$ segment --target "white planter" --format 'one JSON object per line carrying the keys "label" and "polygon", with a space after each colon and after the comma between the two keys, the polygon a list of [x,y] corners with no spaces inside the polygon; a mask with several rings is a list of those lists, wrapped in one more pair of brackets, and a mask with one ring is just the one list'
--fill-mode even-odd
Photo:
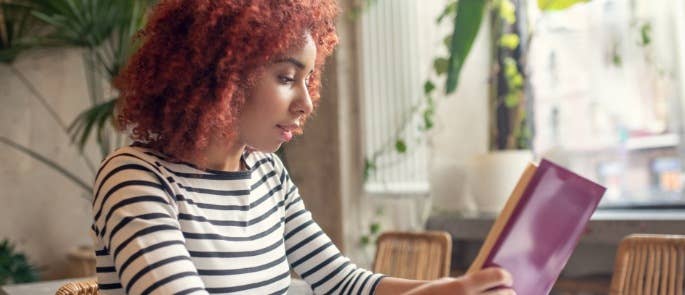
{"label": "white planter", "polygon": [[533,160],[533,156],[531,150],[507,150],[503,151],[497,151],[477,156],[472,160],[469,179],[477,210],[484,213],[499,213],[508,198],[524,169],[529,162]]}

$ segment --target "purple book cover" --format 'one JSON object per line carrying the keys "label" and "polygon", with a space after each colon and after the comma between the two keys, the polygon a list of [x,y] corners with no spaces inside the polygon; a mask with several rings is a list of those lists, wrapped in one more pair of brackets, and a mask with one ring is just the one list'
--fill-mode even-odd
{"label": "purple book cover", "polygon": [[485,261],[483,267],[497,266],[502,267],[512,273],[514,279],[513,288],[517,293],[529,295],[548,294],[572,253],[585,229],[586,225],[604,193],[605,188],[562,167],[543,159],[539,165],[514,210],[510,218]]}

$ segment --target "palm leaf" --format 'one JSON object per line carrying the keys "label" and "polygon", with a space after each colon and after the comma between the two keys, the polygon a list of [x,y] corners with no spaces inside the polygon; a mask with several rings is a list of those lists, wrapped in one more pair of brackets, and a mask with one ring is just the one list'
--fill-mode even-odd
{"label": "palm leaf", "polygon": [[24,50],[30,48],[36,44],[40,28],[40,24],[30,13],[32,8],[29,4],[22,2],[15,1],[9,2],[0,0],[0,63],[10,63],[15,60],[18,55]]}
{"label": "palm leaf", "polygon": [[3,136],[0,136],[0,142],[1,142],[14,149],[25,154],[49,167],[59,173],[63,176],[70,180],[75,184],[82,189],[87,192],[91,192],[91,186],[74,174],[70,172],[65,168],[56,162],[27,147],[13,141]]}
{"label": "palm leaf", "polygon": [[92,132],[96,132],[96,135],[99,140],[105,139],[105,129],[106,127],[105,122],[113,118],[113,114],[117,99],[113,98],[105,102],[96,105],[86,110],[79,114],[69,127],[69,132],[72,138],[72,141],[76,143],[80,150],[83,150]]}
{"label": "palm leaf", "polygon": [[487,1],[479,0],[459,0],[457,6],[457,13],[455,17],[453,33],[451,40],[450,51],[445,92],[449,94],[455,91],[458,84],[460,72],[474,42],[476,36],[479,30]]}
{"label": "palm leaf", "polygon": [[109,47],[113,49],[109,58],[111,63],[108,67],[108,74],[112,77],[116,76],[132,53],[137,49],[139,44],[134,39],[135,34],[144,26],[145,20],[145,16],[149,3],[144,1],[129,1],[130,5],[123,5],[118,8],[122,10],[119,14],[120,19],[115,26],[112,38],[107,40]]}
{"label": "palm leaf", "polygon": [[115,100],[104,101],[101,94],[103,88],[101,84],[103,80],[111,81],[118,73],[132,53],[136,50],[138,45],[134,40],[135,35],[143,26],[147,9],[152,2],[148,0],[26,0],[32,2],[37,9],[32,14],[51,26],[52,30],[47,40],[71,46],[76,46],[86,48],[88,52],[84,56],[89,93],[93,105],[78,116],[69,127],[69,132],[73,142],[82,150],[93,132],[103,155],[109,152],[109,137],[106,130],[106,122],[111,119]]}
{"label": "palm leaf", "polygon": [[38,18],[51,25],[53,30],[49,37],[52,40],[60,42],[66,45],[82,47],[96,47],[100,45],[110,36],[116,23],[116,5],[126,1],[116,0],[30,0],[36,8],[33,13]]}

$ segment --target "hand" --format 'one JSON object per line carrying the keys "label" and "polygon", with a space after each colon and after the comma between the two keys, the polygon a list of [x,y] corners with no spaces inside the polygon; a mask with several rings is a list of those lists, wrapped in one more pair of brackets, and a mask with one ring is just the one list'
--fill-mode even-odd
{"label": "hand", "polygon": [[444,278],[427,283],[409,291],[405,295],[440,295],[444,294],[457,295],[516,295],[512,289],[501,289],[489,291],[489,289],[502,286],[507,287],[511,287],[513,282],[512,277],[507,271],[501,268],[488,268],[483,270],[456,278]]}

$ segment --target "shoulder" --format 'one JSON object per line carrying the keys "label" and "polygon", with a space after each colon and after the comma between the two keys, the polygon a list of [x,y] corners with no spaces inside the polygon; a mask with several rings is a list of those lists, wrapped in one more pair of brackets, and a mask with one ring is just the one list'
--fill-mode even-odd
{"label": "shoulder", "polygon": [[126,146],[116,150],[107,156],[101,163],[95,179],[96,183],[100,181],[105,175],[110,175],[117,172],[126,170],[133,171],[138,171],[141,173],[158,175],[162,174],[159,168],[158,159],[152,152],[144,148],[131,146]]}
{"label": "shoulder", "polygon": [[100,166],[101,169],[114,166],[118,166],[126,164],[138,164],[146,166],[150,166],[151,169],[156,170],[154,167],[160,165],[158,164],[159,158],[150,150],[145,148],[133,146],[126,146],[118,149],[108,155],[102,162]]}

